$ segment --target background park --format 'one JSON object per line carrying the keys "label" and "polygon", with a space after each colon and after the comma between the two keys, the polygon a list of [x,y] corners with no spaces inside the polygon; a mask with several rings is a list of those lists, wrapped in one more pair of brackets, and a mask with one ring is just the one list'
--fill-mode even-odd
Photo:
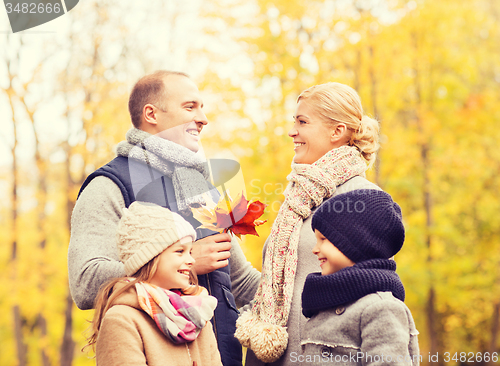
{"label": "background park", "polygon": [[244,237],[242,244],[248,259],[260,270],[263,245],[279,207],[294,151],[289,135],[298,94],[311,85],[332,81],[344,82],[359,91],[366,113],[381,120],[381,151],[367,177],[388,192],[402,207],[407,234],[404,248],[396,257],[398,272],[406,287],[406,302],[415,317],[424,364],[446,364],[446,351],[450,364],[486,364],[484,355],[500,351],[500,150],[500,0],[153,0],[148,2],[83,0],[68,14],[42,26],[14,34],[9,29],[7,14],[2,12],[0,39],[0,343],[0,365],[91,365],[96,363],[80,350],[86,342],[83,333],[93,312],[78,310],[69,296],[66,261],[71,213],[81,183],[88,174],[114,157],[114,148],[131,126],[127,109],[128,93],[137,78],[161,68],[188,72],[202,91],[209,123],[202,132],[202,144],[207,158],[230,157],[242,164],[235,186],[246,191],[246,197],[268,203],[259,237]]}

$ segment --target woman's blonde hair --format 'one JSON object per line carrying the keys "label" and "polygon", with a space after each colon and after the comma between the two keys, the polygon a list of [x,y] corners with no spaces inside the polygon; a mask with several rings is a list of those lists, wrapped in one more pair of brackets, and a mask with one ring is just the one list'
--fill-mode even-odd
{"label": "woman's blonde hair", "polygon": [[351,134],[350,139],[348,144],[357,148],[361,153],[363,157],[371,166],[375,160],[377,152],[379,148],[379,121],[364,115],[360,97],[354,89],[346,85],[335,82],[330,82],[324,84],[316,85],[309,88],[302,92],[297,99],[297,103],[302,100],[320,116],[327,125],[334,127],[340,123],[344,123]]}
{"label": "woman's blonde hair", "polygon": [[[131,280],[127,277],[116,278],[109,281],[101,287],[95,301],[95,313],[90,325],[86,332],[88,333],[87,344],[83,349],[90,347],[95,351],[95,346],[103,319],[105,314],[117,297],[126,292],[138,282],[149,282],[153,278],[157,271],[159,260],[159,254],[142,267],[132,276],[134,278]],[[190,282],[191,286],[181,291],[185,295],[190,295],[197,294],[199,289],[197,278],[193,268],[190,269]],[[118,282],[123,282],[125,285],[116,291],[113,291],[115,286]]]}

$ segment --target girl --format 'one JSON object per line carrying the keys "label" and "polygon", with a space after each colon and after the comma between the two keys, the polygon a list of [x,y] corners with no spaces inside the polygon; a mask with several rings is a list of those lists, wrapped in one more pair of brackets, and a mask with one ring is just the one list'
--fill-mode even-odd
{"label": "girl", "polygon": [[300,340],[306,320],[301,311],[301,294],[306,275],[319,270],[318,262],[311,251],[316,242],[311,227],[311,214],[325,200],[340,193],[360,189],[381,189],[364,178],[366,169],[373,163],[379,146],[378,141],[379,126],[377,121],[365,115],[358,94],[347,85],[333,82],[314,86],[304,91],[298,98],[293,127],[288,134],[293,139],[295,155],[291,173],[287,178],[290,182],[284,194],[285,198],[264,248],[261,284],[255,296],[251,311],[244,312],[238,320],[235,336],[248,348],[246,366],[258,366],[268,363],[274,366],[296,366],[290,355],[301,353]]}
{"label": "girl", "polygon": [[304,328],[302,344],[304,354],[294,356],[309,365],[339,364],[346,365],[419,365],[420,359],[416,328],[410,311],[404,303],[405,293],[403,285],[395,272],[396,264],[391,258],[401,249],[405,237],[400,208],[387,193],[376,190],[357,190],[336,196],[323,203],[313,215],[312,225],[317,241],[313,251],[320,263],[321,273],[311,273],[306,279],[302,296],[303,315],[310,317]]}
{"label": "girl", "polygon": [[179,215],[159,206],[136,201],[126,209],[119,223],[117,234],[117,245],[120,259],[124,264],[127,277],[115,279],[102,288],[96,300],[95,312],[88,345],[95,348],[97,365],[115,366],[134,365],[177,365],[181,366],[222,365],[214,334],[210,321],[218,301],[208,294],[205,289],[196,285],[196,278],[192,272],[193,259],[191,255],[192,243],[196,238],[196,234],[192,226]]}

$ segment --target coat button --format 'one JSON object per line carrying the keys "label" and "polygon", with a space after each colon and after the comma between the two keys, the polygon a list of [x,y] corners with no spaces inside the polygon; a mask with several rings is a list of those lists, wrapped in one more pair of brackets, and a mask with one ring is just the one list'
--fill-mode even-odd
{"label": "coat button", "polygon": [[340,306],[336,308],[335,313],[338,315],[340,315],[344,313],[345,309],[345,307],[341,306]]}
{"label": "coat button", "polygon": [[328,357],[330,354],[330,348],[325,346],[324,345],[321,349],[321,356],[324,357]]}

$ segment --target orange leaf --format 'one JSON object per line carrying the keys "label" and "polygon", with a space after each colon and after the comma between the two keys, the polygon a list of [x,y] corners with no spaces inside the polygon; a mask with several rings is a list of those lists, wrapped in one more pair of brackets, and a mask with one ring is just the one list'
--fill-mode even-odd
{"label": "orange leaf", "polygon": [[217,224],[218,227],[221,228],[228,228],[232,226],[234,222],[231,218],[231,214],[222,213],[218,210],[216,210]]}

